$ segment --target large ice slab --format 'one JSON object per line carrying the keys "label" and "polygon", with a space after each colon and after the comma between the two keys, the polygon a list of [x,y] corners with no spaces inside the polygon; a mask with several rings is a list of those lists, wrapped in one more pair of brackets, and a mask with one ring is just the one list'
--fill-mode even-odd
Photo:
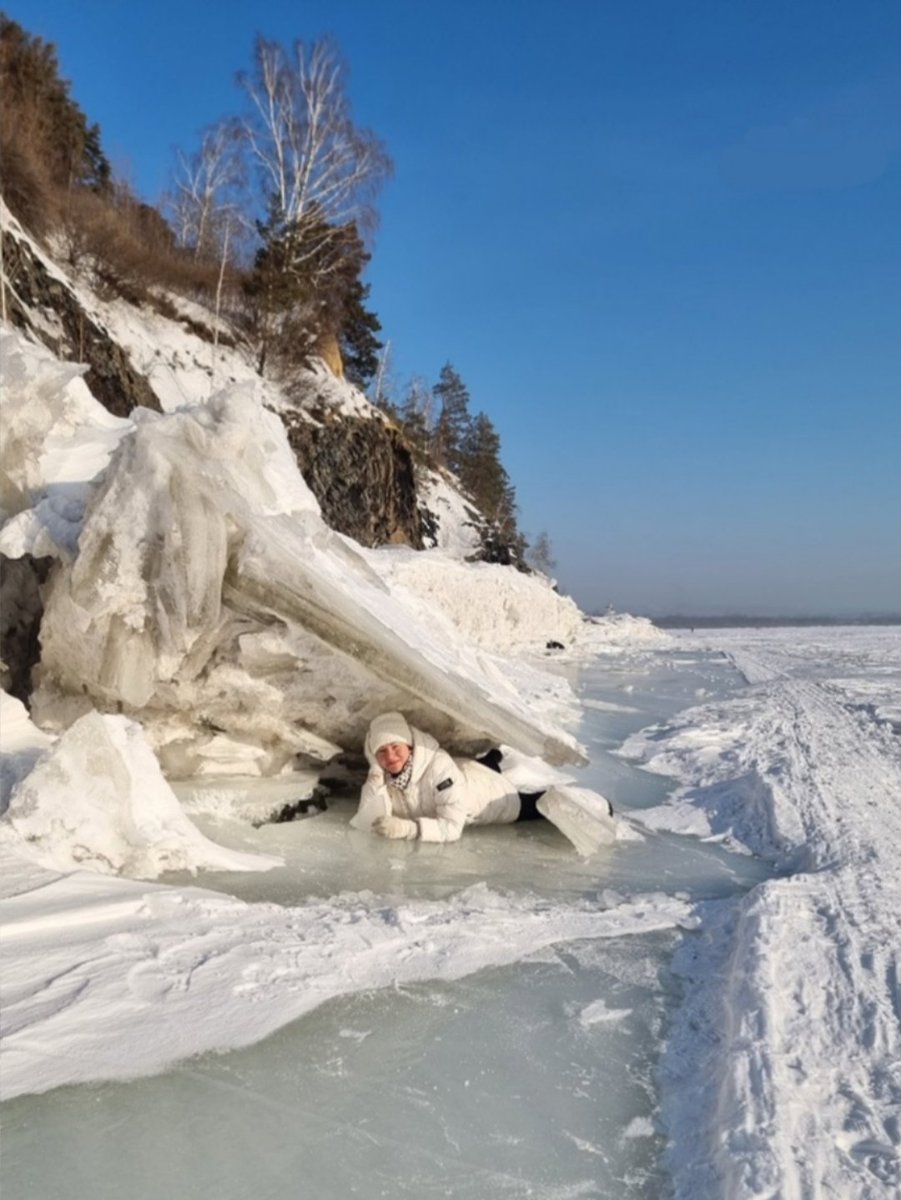
{"label": "large ice slab", "polygon": [[278,774],[298,752],[322,762],[341,748],[359,749],[369,720],[380,710],[397,707],[455,748],[502,742],[554,762],[577,761],[581,753],[572,738],[527,704],[493,659],[471,646],[449,621],[425,619],[401,588],[386,581],[354,544],[328,529],[298,471],[281,423],[248,385],[220,392],[207,404],[164,415],[136,409],[133,430],[123,437],[86,512],[74,561],[59,566],[49,586],[41,632],[42,658],[34,709],[41,724],[63,729],[91,706],[139,717],[169,774],[185,778],[201,769],[216,738],[261,748],[255,768],[262,775]]}

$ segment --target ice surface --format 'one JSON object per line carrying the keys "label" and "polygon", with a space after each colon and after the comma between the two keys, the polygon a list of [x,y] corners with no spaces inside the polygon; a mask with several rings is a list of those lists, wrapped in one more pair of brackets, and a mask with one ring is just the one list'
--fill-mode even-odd
{"label": "ice surface", "polygon": [[[451,847],[387,843],[347,828],[353,802],[336,800],[322,817],[252,830],[209,819],[203,827],[228,844],[281,855],[286,865],[257,876],[207,875],[222,894],[73,876],[27,890],[20,881],[3,917],[20,968],[6,984],[13,1038],[1,1078],[49,1087],[61,1071],[118,1078],[208,1046],[239,1045],[277,1028],[265,1042],[222,1056],[203,1056],[157,1079],[96,1087],[78,1107],[79,1153],[69,1159],[73,1100],[83,1089],[63,1089],[5,1104],[7,1187],[41,1180],[43,1195],[101,1199],[124,1187],[132,1200],[156,1200],[188,1186],[234,1200],[267,1188],[276,1195],[299,1178],[321,1200],[355,1194],[417,1197],[595,1196],[657,1200],[667,1186],[657,1161],[664,1144],[654,1076],[666,1008],[677,1000],[665,968],[681,926],[692,926],[692,894],[727,896],[760,878],[759,863],[665,835],[618,847],[591,863],[578,858],[558,832],[544,823],[472,830]],[[582,735],[595,749],[583,782],[596,787],[605,769],[605,720],[640,722],[655,714],[650,692],[661,677],[676,691],[671,673],[634,660],[614,673],[641,712],[587,715]],[[655,793],[659,779],[609,759],[639,787]],[[40,1154],[35,1128],[60,1148],[52,1160]],[[326,901],[338,880],[351,881],[352,890]],[[62,980],[54,989],[35,987],[41,973]],[[713,690],[717,667],[703,676]]]}
{"label": "ice surface", "polygon": [[[388,901],[368,893],[352,893],[299,907],[253,905],[197,889],[165,889],[77,873],[2,901],[8,948],[16,950],[15,960],[4,974],[6,1033],[2,1050],[2,1087],[4,1097],[81,1080],[128,1077],[157,1071],[191,1054],[255,1041],[334,996],[432,978],[454,979],[490,966],[513,962],[542,947],[576,938],[607,938],[674,927],[690,917],[686,901],[656,893],[606,909],[595,900],[552,903],[537,898],[503,896],[481,884],[439,901]],[[60,993],[51,1005],[35,1003],[35,970],[53,971],[40,990]],[[53,936],[64,929],[67,938],[62,946]],[[61,990],[51,987],[54,978],[66,979]],[[89,923],[77,913],[89,906]]]}
{"label": "ice surface", "polygon": [[297,811],[298,802],[311,800],[317,793],[320,778],[318,770],[296,771],[265,779],[237,774],[225,776],[218,773],[213,776],[196,775],[188,781],[169,781],[185,812],[257,824],[278,821],[290,809]]}
{"label": "ice surface", "polygon": [[[28,1182],[41,1182],[43,1200],[154,1200],[189,1195],[232,1200],[297,1193],[323,1200],[349,1197],[431,1200],[450,1195],[465,1200],[607,1197],[623,1200],[661,1200],[667,1183],[655,1160],[665,1141],[655,1123],[652,1068],[645,1052],[660,1041],[663,1024],[658,965],[671,949],[672,935],[665,932],[603,942],[602,953],[590,955],[591,943],[580,943],[513,967],[492,969],[458,982],[434,981],[337,999],[253,1048],[194,1060],[168,1075],[129,1083],[65,1089],[4,1104],[7,1200],[26,1200]],[[601,993],[635,1015],[615,1025],[582,1026],[577,1013]]]}

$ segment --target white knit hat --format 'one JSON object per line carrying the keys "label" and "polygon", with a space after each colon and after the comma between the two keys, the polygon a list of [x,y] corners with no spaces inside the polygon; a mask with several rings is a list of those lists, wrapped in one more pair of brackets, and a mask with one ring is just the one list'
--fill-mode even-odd
{"label": "white knit hat", "polygon": [[373,754],[377,753],[380,748],[392,743],[401,743],[412,746],[413,742],[412,730],[403,715],[398,712],[390,712],[376,717],[371,723],[369,733],[369,745]]}

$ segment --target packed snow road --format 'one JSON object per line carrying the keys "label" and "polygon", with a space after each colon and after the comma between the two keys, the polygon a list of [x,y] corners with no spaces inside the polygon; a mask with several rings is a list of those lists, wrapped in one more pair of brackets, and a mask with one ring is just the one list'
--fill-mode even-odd
{"label": "packed snow road", "polygon": [[[729,929],[729,950],[724,956],[722,941],[706,967],[698,960],[689,968],[699,985],[720,990],[719,1001],[693,999],[679,1016],[670,1054],[671,1065],[686,1051],[685,1021],[703,1009],[717,1043],[691,1121],[699,1152],[674,1157],[679,1196],[718,1194],[730,1197],[882,1197],[896,1194],[901,1182],[901,996],[898,983],[901,946],[901,758],[895,725],[874,703],[859,704],[858,694],[878,683],[887,702],[901,679],[901,650],[897,634],[817,635],[813,656],[810,635],[795,631],[755,639],[756,645],[729,648],[729,637],[715,638],[753,686],[743,698],[683,714],[677,725],[633,737],[625,751],[684,781],[686,790],[668,815],[662,809],[646,817],[655,828],[679,828],[689,808],[705,810],[711,827],[772,858],[789,877],[764,882],[742,901]],[[869,678],[828,678],[854,645],[862,652],[870,640]],[[688,1147],[688,1126],[671,1105],[679,1129],[674,1143]]]}

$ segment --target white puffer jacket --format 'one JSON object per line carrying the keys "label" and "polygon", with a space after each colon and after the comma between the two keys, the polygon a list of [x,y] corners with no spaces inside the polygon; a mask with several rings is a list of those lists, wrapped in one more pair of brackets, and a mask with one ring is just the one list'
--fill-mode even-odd
{"label": "white puffer jacket", "polygon": [[396,788],[376,761],[367,736],[365,751],[371,769],[362,789],[359,808],[350,824],[355,828],[368,832],[378,817],[391,815],[416,821],[422,841],[445,842],[458,840],[466,824],[514,823],[520,812],[519,794],[504,776],[470,759],[455,760],[442,749],[431,735],[411,727],[413,742],[411,782],[406,789]]}

